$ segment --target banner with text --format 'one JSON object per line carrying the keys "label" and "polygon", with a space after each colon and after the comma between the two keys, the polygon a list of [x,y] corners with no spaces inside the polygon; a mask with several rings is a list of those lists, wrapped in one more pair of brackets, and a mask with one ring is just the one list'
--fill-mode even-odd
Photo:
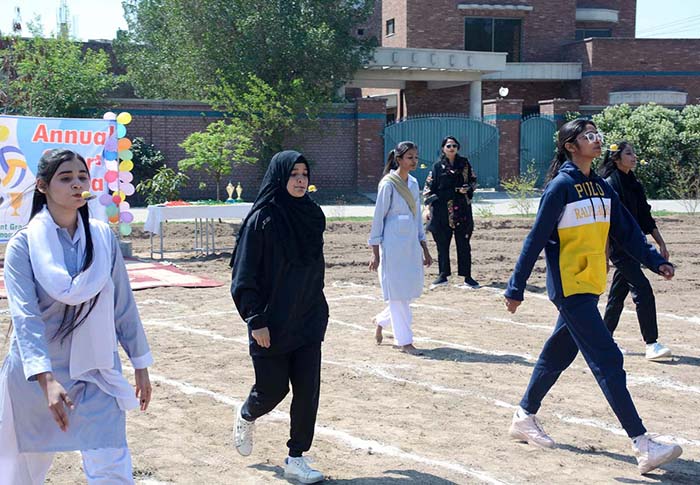
{"label": "banner with text", "polygon": [[[91,192],[98,196],[109,192],[104,178],[109,162],[116,164],[117,156],[116,120],[44,118],[0,115],[0,242],[5,242],[19,229],[28,222],[31,209],[38,162],[45,151],[55,149],[69,149],[83,156],[89,167],[91,179]],[[95,200],[90,201],[91,216],[106,220],[104,207]]]}

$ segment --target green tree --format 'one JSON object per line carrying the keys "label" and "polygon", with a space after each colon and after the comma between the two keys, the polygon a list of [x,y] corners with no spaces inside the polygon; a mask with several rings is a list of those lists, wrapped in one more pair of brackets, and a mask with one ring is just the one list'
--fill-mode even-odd
{"label": "green tree", "polygon": [[145,199],[148,205],[160,204],[168,201],[177,200],[179,196],[180,189],[185,186],[190,177],[180,171],[176,172],[165,165],[157,169],[153,177],[144,180],[138,183],[136,189]]}
{"label": "green tree", "polygon": [[349,79],[368,57],[376,43],[375,39],[363,40],[352,35],[355,26],[369,17],[374,8],[374,0],[208,0],[125,0],[123,4],[129,30],[118,35],[115,49],[127,66],[129,79],[139,94],[148,97],[209,100],[209,88],[222,82],[242,87],[249,83],[250,75],[254,75],[283,94],[293,90],[292,81],[300,81],[312,97],[326,101],[332,99],[336,89]]}
{"label": "green tree", "polygon": [[78,117],[85,108],[93,108],[102,102],[106,94],[115,89],[120,81],[120,77],[110,74],[111,65],[109,58],[103,50],[96,51],[90,49],[82,50],[80,44],[64,37],[23,39],[16,37],[6,37],[4,41],[8,47],[0,51],[0,90],[4,95],[4,112],[8,114],[39,116]]}
{"label": "green tree", "polygon": [[231,174],[233,164],[242,163],[254,163],[257,159],[249,154],[253,149],[253,142],[245,125],[238,121],[228,122],[221,120],[210,124],[203,132],[194,132],[180,145],[187,153],[189,157],[178,162],[179,168],[183,170],[202,170],[213,178],[216,184],[216,198],[220,201],[220,187],[223,176]]}

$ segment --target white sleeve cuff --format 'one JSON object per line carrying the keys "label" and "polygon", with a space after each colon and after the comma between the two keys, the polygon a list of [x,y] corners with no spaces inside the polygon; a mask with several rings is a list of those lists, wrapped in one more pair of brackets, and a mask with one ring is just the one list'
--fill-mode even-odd
{"label": "white sleeve cuff", "polygon": [[371,246],[376,246],[381,245],[382,241],[383,243],[383,238],[380,236],[376,237],[373,237],[368,240],[368,244]]}
{"label": "white sleeve cuff", "polygon": [[134,369],[144,369],[150,367],[153,363],[153,358],[151,352],[149,352],[139,357],[130,357],[130,360]]}
{"label": "white sleeve cuff", "polygon": [[23,363],[23,367],[25,378],[29,381],[35,381],[37,375],[43,373],[48,372],[52,372],[52,367],[50,359],[46,358],[34,358]]}

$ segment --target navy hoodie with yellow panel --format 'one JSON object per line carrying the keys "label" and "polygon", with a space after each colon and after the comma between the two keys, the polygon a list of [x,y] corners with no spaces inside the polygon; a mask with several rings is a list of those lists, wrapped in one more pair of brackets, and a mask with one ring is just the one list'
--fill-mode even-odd
{"label": "navy hoodie with yellow panel", "polygon": [[659,266],[668,263],[648,244],[637,223],[621,202],[618,196],[608,183],[591,171],[590,176],[585,176],[572,162],[567,161],[548,185],[543,193],[535,222],[524,243],[522,251],[505,292],[507,298],[522,302],[527,280],[539,255],[544,247],[547,270],[547,289],[550,300],[556,301],[575,294],[589,294],[600,295],[605,291],[607,280],[606,257],[606,243],[609,236],[633,258],[653,271],[658,273]]}

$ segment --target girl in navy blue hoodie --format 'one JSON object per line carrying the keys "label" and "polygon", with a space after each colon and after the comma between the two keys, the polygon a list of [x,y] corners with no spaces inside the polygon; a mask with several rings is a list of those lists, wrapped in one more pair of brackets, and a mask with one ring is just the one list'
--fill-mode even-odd
{"label": "girl in navy blue hoodie", "polygon": [[674,276],[674,267],[648,245],[636,221],[623,206],[614,190],[590,169],[593,160],[601,154],[602,136],[592,121],[577,119],[567,123],[559,130],[557,155],[550,166],[547,185],[541,199],[538,213],[505,292],[505,303],[509,312],[514,313],[523,300],[526,282],[541,251],[545,248],[548,296],[560,313],[553,333],[546,342],[534,369],[529,385],[513,418],[509,434],[512,438],[547,448],[555,446],[554,442],[543,430],[536,415],[543,399],[561,374],[573,361],[580,350],[619,421],[631,439],[640,472],[645,473],[680,456],[682,449],[676,445],[666,445],[654,440],[647,434],[627,388],[622,355],[605,325],[597,307],[599,297],[605,290],[607,278],[606,261],[606,244],[609,237],[645,266],[668,279]]}

